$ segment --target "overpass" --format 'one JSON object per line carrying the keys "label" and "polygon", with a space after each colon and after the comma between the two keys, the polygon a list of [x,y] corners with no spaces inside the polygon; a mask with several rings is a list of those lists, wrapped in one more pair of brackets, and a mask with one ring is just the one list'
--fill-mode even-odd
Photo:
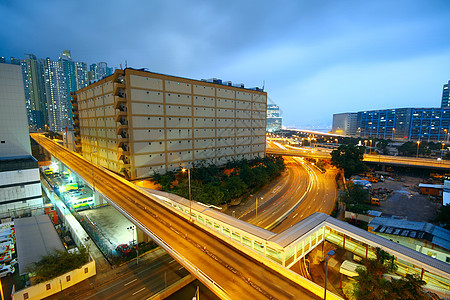
{"label": "overpass", "polygon": [[[417,252],[369,233],[323,214],[316,213],[278,234],[265,230],[223,214],[195,202],[191,203],[187,200],[171,194],[139,188],[115,174],[97,166],[93,166],[82,157],[47,139],[33,134],[35,140],[91,185],[94,177],[96,189],[106,196],[110,205],[114,206],[125,216],[163,248],[182,265],[222,299],[240,299],[245,295],[257,299],[261,298],[278,299],[309,299],[321,297],[323,293],[323,288],[287,269],[316,247],[326,240],[351,251],[358,251],[367,257],[373,256],[373,248],[379,247],[401,259],[411,272],[415,272],[445,291],[450,290],[450,269],[449,265]],[[341,299],[337,296],[328,292],[329,299]],[[355,245],[348,249],[353,242]]]}
{"label": "overpass", "polygon": [[[440,170],[450,170],[450,161],[433,159],[417,158],[382,155],[373,155],[365,154],[363,161],[369,163],[407,167],[430,168]],[[280,148],[266,147],[266,154],[289,156],[307,157],[330,160],[331,159],[331,155],[329,151],[321,150],[317,148],[308,149],[291,147],[282,149]]]}

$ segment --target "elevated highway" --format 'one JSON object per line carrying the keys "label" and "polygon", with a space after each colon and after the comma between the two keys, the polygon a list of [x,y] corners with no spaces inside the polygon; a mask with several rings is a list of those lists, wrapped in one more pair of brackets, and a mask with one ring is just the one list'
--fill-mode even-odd
{"label": "elevated highway", "polygon": [[[345,238],[349,237],[360,244],[366,257],[373,257],[373,248],[379,247],[401,259],[413,267],[416,272],[438,284],[445,290],[450,290],[450,270],[449,265],[428,256],[379,237],[321,213],[315,213],[278,234],[255,226],[213,210],[195,201],[191,202],[178,196],[158,191],[141,189],[117,175],[100,167],[91,164],[80,156],[51,141],[33,133],[32,138],[63,162],[69,168],[92,185],[95,177],[95,186],[108,200],[109,204],[113,206],[149,236],[190,272],[222,299],[240,299],[244,298],[257,299],[320,299],[324,293],[322,287],[293,272],[289,268],[315,248],[326,240],[348,250]],[[335,294],[328,292],[327,299],[342,299]]]}
{"label": "elevated highway", "polygon": [[[87,160],[44,137],[37,134],[31,134],[32,138],[73,171],[92,185],[95,177],[95,189],[108,198],[109,204],[115,207],[126,217],[148,235],[182,265],[218,296],[222,299],[240,299],[244,297],[251,299],[320,299],[302,286],[278,272],[262,263],[251,254],[247,254],[200,228],[194,223],[180,217],[156,201],[149,195],[131,183],[97,166],[90,164]],[[312,287],[318,288],[311,282]]]}
{"label": "elevated highway", "polygon": [[[404,157],[398,156],[376,155],[370,155],[366,154],[364,157],[364,161],[368,163],[375,163],[379,164],[399,166],[408,167],[429,168],[441,170],[450,170],[450,161],[442,160],[419,158]],[[330,160],[331,159],[331,155],[329,151],[314,149],[304,149],[291,147],[283,149],[269,146],[265,149],[267,154],[279,155],[288,156],[307,157]]]}

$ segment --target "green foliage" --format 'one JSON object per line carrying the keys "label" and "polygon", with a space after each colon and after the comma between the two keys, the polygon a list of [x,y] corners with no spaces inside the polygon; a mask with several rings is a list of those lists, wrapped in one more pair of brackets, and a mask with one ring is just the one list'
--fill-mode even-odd
{"label": "green foliage", "polygon": [[351,181],[346,184],[346,189],[339,195],[339,200],[345,203],[347,210],[351,211],[355,213],[363,214],[367,212],[370,208],[365,204],[369,202],[370,196],[369,191],[363,188],[362,186],[353,184]]}
{"label": "green foliage", "polygon": [[431,298],[424,292],[421,287],[427,283],[419,279],[418,275],[406,274],[406,278],[396,279],[392,279],[390,293],[391,299],[414,300],[426,300]]}
{"label": "green foliage", "polygon": [[421,142],[417,148],[417,142],[414,142],[410,141],[401,145],[398,149],[400,155],[407,156],[416,156],[417,154],[417,149],[420,156],[425,156],[430,154],[431,153],[431,149],[435,149],[434,143],[429,143],[425,141]]}
{"label": "green foliage", "polygon": [[381,139],[383,140],[379,140],[381,141],[376,142],[376,147],[380,152],[382,154],[386,154],[384,155],[388,154],[387,147],[389,143],[387,140]]}
{"label": "green foliage", "polygon": [[393,263],[395,258],[379,248],[376,249],[377,259],[366,259],[364,262],[365,268],[358,267],[356,270],[359,276],[355,277],[356,281],[354,285],[354,295],[358,300],[361,299],[392,299],[390,296],[390,282],[383,275],[389,272],[395,271],[396,265]]}
{"label": "green foliage", "polygon": [[446,205],[441,206],[440,210],[439,210],[435,219],[433,221],[443,225],[444,228],[450,230],[450,204],[446,204]]}
{"label": "green foliage", "polygon": [[[269,156],[262,158],[256,158],[252,160],[231,161],[227,163],[225,168],[220,168],[214,165],[207,165],[201,164],[194,166],[191,170],[191,199],[208,204],[217,205],[230,202],[231,199],[238,198],[249,192],[249,189],[256,189],[263,186],[281,174],[285,169],[284,160],[280,157]],[[163,175],[154,173],[152,180],[161,185],[163,190],[172,192],[186,198],[189,196],[189,186],[187,173],[180,172],[176,173],[170,173]],[[178,181],[178,185],[174,186],[175,179]]]}
{"label": "green foliage", "polygon": [[172,184],[175,180],[176,179],[175,174],[174,172],[170,171],[163,175],[155,172],[154,173],[152,177],[152,181],[157,184],[160,184],[162,188],[164,191],[168,191],[172,190],[173,186]]}
{"label": "green foliage", "polygon": [[352,144],[342,145],[337,149],[331,152],[331,164],[335,166],[340,169],[344,170],[344,174],[347,179],[354,175],[358,174],[367,170],[367,166],[362,162],[364,154],[365,148],[361,146],[358,147]]}
{"label": "green foliage", "polygon": [[89,254],[86,248],[79,248],[79,252],[71,253],[63,250],[59,250],[42,257],[41,260],[32,265],[30,269],[30,273],[36,273],[36,282],[42,282],[46,281],[70,271],[79,268],[85,264],[89,261]]}
{"label": "green foliage", "polygon": [[364,261],[365,268],[357,268],[358,275],[355,279],[356,281],[354,285],[354,295],[357,300],[362,299],[382,299],[422,300],[429,299],[428,294],[423,291],[421,287],[425,282],[419,279],[417,275],[407,274],[405,278],[388,280],[383,276],[386,274],[395,272],[397,268],[394,257],[379,248],[376,248],[376,259],[368,259]]}

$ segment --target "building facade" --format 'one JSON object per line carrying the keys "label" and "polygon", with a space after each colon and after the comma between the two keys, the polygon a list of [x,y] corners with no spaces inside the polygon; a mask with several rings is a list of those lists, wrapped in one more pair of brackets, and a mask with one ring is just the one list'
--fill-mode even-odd
{"label": "building facade", "polygon": [[72,129],[72,118],[70,106],[70,93],[87,86],[88,82],[87,63],[73,61],[70,50],[64,50],[61,54],[58,60],[54,61],[49,58],[43,59],[38,59],[34,54],[26,54],[24,59],[20,59],[12,57],[10,60],[11,64],[21,66],[22,70],[24,88],[28,118],[28,123],[31,130],[42,130],[63,131],[67,128]]}
{"label": "building facade", "polygon": [[[430,141],[449,142],[450,132],[450,125],[449,82],[443,86],[443,94],[440,108],[403,108],[363,111],[357,112],[356,129],[356,136],[389,139],[417,140]],[[338,133],[334,130],[341,127],[338,126],[345,126],[345,116],[353,113],[345,113],[343,114],[337,114],[333,115],[333,133]]]}
{"label": "building facade", "polygon": [[449,93],[450,81],[449,79],[448,83],[444,84],[443,89],[442,99],[441,104],[441,108],[446,109],[450,109],[450,97]]}
{"label": "building facade", "polygon": [[25,103],[25,97],[22,73],[20,65],[15,65],[0,63],[0,218],[15,217],[28,213],[34,208],[41,208],[43,203],[38,163],[31,155],[30,138],[27,123],[27,115]]}
{"label": "building facade", "polygon": [[332,133],[336,134],[349,135],[351,136],[356,134],[357,130],[357,120],[358,114],[356,113],[341,113],[339,114],[334,114],[333,117],[332,129]]}
{"label": "building facade", "polygon": [[266,123],[267,121],[266,130],[268,132],[273,132],[281,130],[282,126],[282,119],[280,116],[280,110],[278,105],[273,104],[269,104],[268,106],[267,104],[267,118]]}
{"label": "building facade", "polygon": [[231,83],[207,82],[159,74],[128,68],[124,70],[116,70],[114,74],[73,93],[74,126],[79,144],[79,150],[85,158],[131,179],[150,177],[155,172],[163,173],[183,167],[189,168],[200,163],[221,165],[231,160],[248,159],[265,156],[265,139],[267,94],[263,91],[231,86]]}

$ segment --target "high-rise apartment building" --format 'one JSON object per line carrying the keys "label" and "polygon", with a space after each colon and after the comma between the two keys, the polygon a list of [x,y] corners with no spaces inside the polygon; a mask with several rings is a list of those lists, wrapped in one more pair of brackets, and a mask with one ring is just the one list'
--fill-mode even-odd
{"label": "high-rise apartment building", "polygon": [[28,124],[33,128],[43,128],[48,124],[47,103],[44,80],[44,69],[42,60],[38,60],[34,54],[26,54],[24,59],[21,64],[22,66],[23,78],[24,84],[25,98],[28,116]]}
{"label": "high-rise apartment building", "polygon": [[450,94],[449,96],[450,79],[447,84],[444,84],[443,89],[442,99],[441,104],[441,108],[446,109],[450,109]]}
{"label": "high-rise apartment building", "polygon": [[87,63],[73,61],[70,50],[64,50],[57,61],[54,61],[49,58],[43,59],[37,59],[35,55],[31,54],[25,55],[25,59],[20,59],[11,57],[11,64],[16,65],[20,65],[22,69],[23,80],[28,118],[28,123],[31,129],[49,129],[53,131],[63,131],[67,128],[72,129],[72,113],[70,107],[69,94],[88,85]]}
{"label": "high-rise apartment building", "polygon": [[38,163],[31,155],[30,139],[28,130],[22,72],[20,65],[16,65],[0,63],[0,183],[0,218],[21,216],[19,215],[31,213],[33,208],[41,208],[43,204],[39,172]]}
{"label": "high-rise apartment building", "polygon": [[89,81],[94,81],[102,79],[105,77],[112,75],[113,71],[113,68],[108,67],[106,62],[98,62],[100,63],[90,65],[90,69],[88,73],[89,75],[88,74]]}
{"label": "high-rise apartment building", "polygon": [[49,58],[44,59],[44,70],[45,86],[47,98],[48,112],[49,126],[50,130],[58,132],[58,131],[62,131],[67,127],[72,129],[72,122],[70,118],[70,107],[67,90],[66,80],[59,61],[53,61]]}
{"label": "high-rise apartment building", "polygon": [[171,76],[127,68],[123,70],[116,70],[114,74],[74,93],[72,102],[74,110],[74,125],[80,145],[79,149],[85,158],[113,171],[122,174],[131,179],[149,177],[155,172],[163,173],[181,167],[189,167],[202,162],[220,165],[234,159],[261,157],[265,155],[266,106],[267,94],[261,90],[232,86],[230,82],[223,84],[218,80],[209,82]]}
{"label": "high-rise apartment building", "polygon": [[274,132],[280,130],[281,130],[282,124],[282,118],[280,117],[280,113],[279,106],[274,104],[271,104],[267,105],[267,118],[266,131],[269,132]]}

